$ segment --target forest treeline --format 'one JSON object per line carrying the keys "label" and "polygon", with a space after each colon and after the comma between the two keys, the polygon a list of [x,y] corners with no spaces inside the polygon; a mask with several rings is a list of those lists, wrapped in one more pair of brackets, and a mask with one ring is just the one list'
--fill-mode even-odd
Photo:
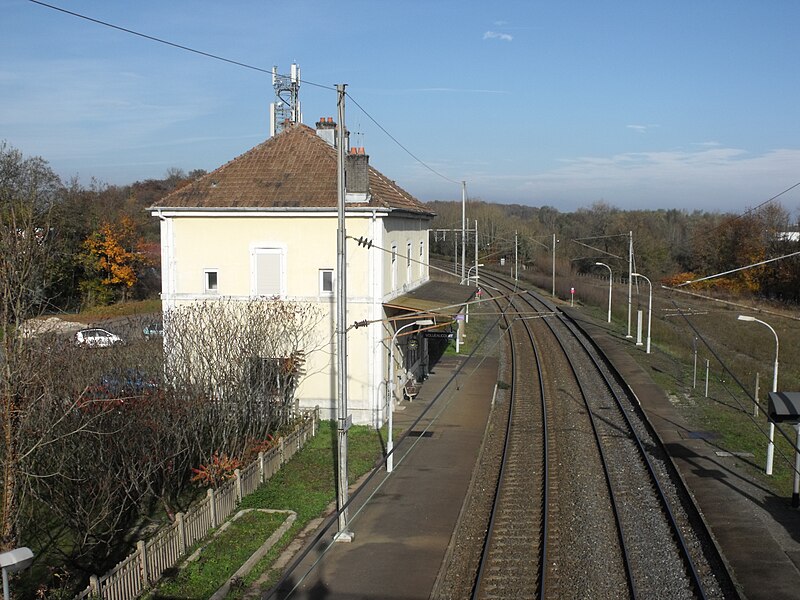
{"label": "forest treeline", "polygon": [[[774,201],[740,214],[675,209],[639,210],[620,210],[602,201],[570,213],[548,206],[500,205],[472,199],[466,203],[467,237],[467,266],[474,264],[475,224],[477,220],[479,262],[490,263],[505,258],[513,261],[516,232],[518,261],[526,267],[548,273],[552,267],[553,237],[555,233],[556,270],[560,273],[597,271],[596,261],[609,264],[617,275],[628,275],[629,242],[632,236],[635,270],[653,280],[672,285],[716,275],[800,251],[797,223],[786,208]],[[751,295],[791,303],[800,302],[800,255],[695,283],[692,288],[714,288],[716,292]],[[461,249],[456,250],[456,237],[461,245],[462,203],[457,201],[435,201],[427,205],[437,213],[432,226],[432,252],[460,260]]]}
{"label": "forest treeline", "polygon": [[160,292],[160,255],[159,222],[145,209],[171,191],[204,174],[202,169],[186,173],[178,169],[169,169],[163,179],[153,179],[120,186],[103,184],[93,179],[87,186],[75,178],[63,182],[44,159],[37,157],[26,157],[18,150],[0,141],[0,210],[4,211],[4,222],[10,225],[12,234],[6,245],[14,243],[14,237],[23,234],[23,224],[13,226],[15,216],[11,212],[17,199],[27,198],[47,207],[35,224],[37,237],[42,241],[46,238],[51,254],[47,272],[41,279],[41,286],[31,291],[41,309],[48,312],[69,311],[121,301],[151,297]]}

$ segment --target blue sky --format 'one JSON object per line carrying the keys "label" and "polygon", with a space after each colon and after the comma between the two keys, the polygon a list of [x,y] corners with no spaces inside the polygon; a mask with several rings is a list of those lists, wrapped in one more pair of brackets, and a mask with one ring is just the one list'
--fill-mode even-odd
{"label": "blue sky", "polygon": [[[53,5],[139,32],[267,70],[276,65],[284,73],[297,61],[304,81],[299,90],[306,124],[336,113],[335,84],[348,83],[347,123],[355,145],[365,146],[371,164],[422,200],[460,199],[460,181],[465,180],[469,197],[495,202],[553,206],[566,212],[601,201],[620,208],[675,208],[738,212],[756,205],[800,181],[800,80],[798,76],[800,3],[792,0],[550,1],[469,2],[445,0],[236,1],[176,0],[167,1],[51,0]],[[170,167],[213,170],[269,137],[268,105],[274,98],[270,76],[120,32],[23,0],[0,0],[0,138],[28,155],[41,155],[62,176],[119,184],[163,176]],[[355,101],[424,164],[411,157],[359,110]],[[780,199],[793,214],[800,206],[799,187]]]}

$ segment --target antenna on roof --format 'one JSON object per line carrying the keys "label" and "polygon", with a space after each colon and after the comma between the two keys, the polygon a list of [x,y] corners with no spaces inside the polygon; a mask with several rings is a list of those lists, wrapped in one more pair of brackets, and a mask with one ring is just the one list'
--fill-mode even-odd
{"label": "antenna on roof", "polygon": [[301,105],[299,99],[300,75],[300,68],[296,63],[292,63],[289,76],[277,73],[277,66],[273,66],[272,73],[272,81],[276,96],[276,101],[270,104],[270,135],[274,136],[284,130],[288,124],[302,123]]}

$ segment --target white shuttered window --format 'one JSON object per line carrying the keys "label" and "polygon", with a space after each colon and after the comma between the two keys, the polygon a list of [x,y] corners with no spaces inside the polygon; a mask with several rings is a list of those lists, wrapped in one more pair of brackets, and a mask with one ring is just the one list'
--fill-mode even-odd
{"label": "white shuttered window", "polygon": [[257,248],[253,250],[253,295],[260,296],[280,296],[284,295],[283,251],[279,248]]}

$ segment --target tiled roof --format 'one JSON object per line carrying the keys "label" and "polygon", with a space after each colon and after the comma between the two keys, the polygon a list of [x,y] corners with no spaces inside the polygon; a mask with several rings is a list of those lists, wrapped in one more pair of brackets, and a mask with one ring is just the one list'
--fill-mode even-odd
{"label": "tiled roof", "polygon": [[[162,198],[153,208],[337,208],[337,150],[316,134],[315,130],[305,125],[294,125],[210,173]],[[371,198],[369,202],[348,202],[346,206],[372,207],[401,210],[432,215],[432,211],[417,199],[373,168],[369,166],[369,182]]]}

